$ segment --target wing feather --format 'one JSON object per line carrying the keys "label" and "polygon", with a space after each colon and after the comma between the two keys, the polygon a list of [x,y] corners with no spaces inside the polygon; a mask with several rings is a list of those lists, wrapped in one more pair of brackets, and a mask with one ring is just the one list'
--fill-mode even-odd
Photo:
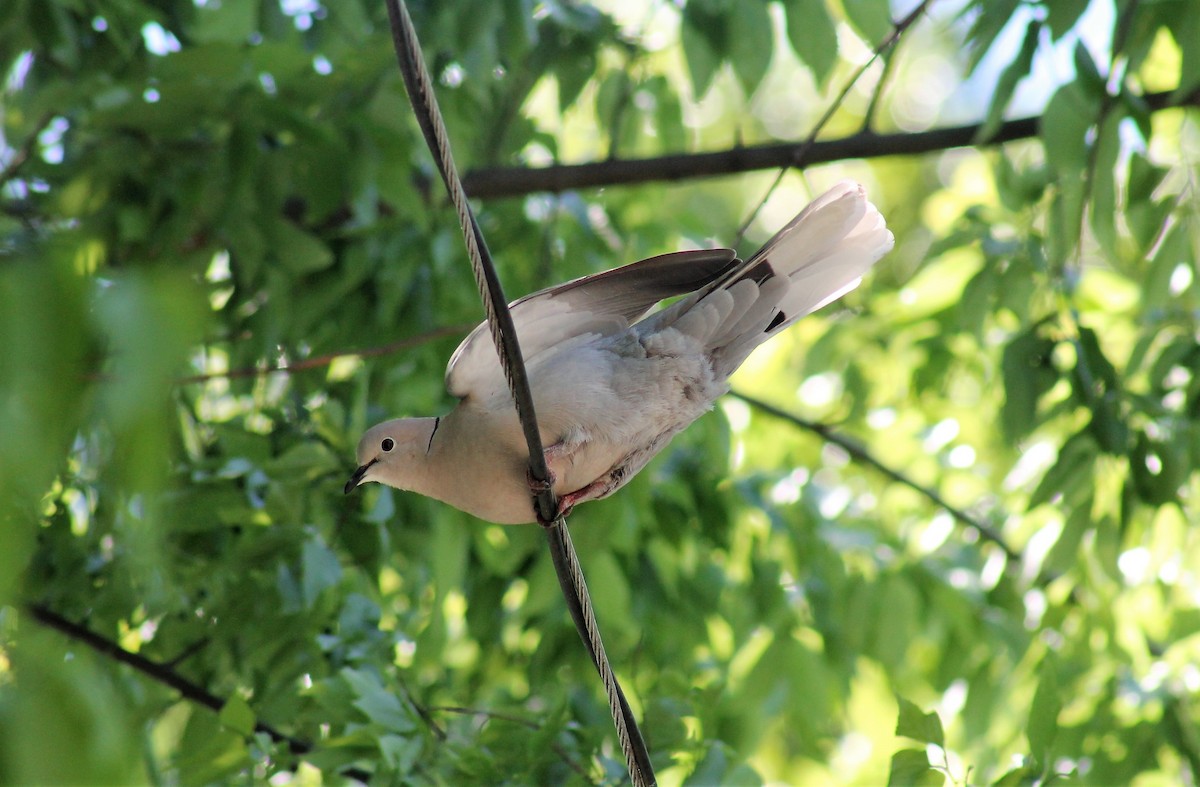
{"label": "wing feather", "polygon": [[[739,264],[735,252],[726,248],[677,252],[649,258],[618,268],[584,277],[528,295],[509,305],[526,365],[549,353],[553,353],[573,344],[625,330],[662,300],[698,290],[720,278]],[[464,339],[450,359],[446,375],[446,387],[451,394],[461,398],[490,396],[505,388],[506,382],[486,323],[481,323]]]}

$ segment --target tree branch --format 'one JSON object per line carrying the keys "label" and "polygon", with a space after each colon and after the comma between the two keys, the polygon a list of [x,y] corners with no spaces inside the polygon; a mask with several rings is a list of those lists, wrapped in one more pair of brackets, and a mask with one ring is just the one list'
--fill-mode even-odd
{"label": "tree branch", "polygon": [[[55,630],[103,655],[128,666],[147,677],[177,691],[183,698],[219,713],[225,704],[224,700],[180,675],[169,667],[124,649],[118,644],[61,615],[42,604],[30,604],[27,608],[34,619],[43,625]],[[265,734],[278,743],[285,743],[292,754],[302,755],[313,750],[313,746],[309,742],[287,735],[271,725],[256,720],[255,730]],[[355,768],[349,768],[341,772],[346,776],[365,782],[370,780],[372,774]]]}
{"label": "tree branch", "polygon": [[[780,165],[779,170],[766,192],[739,227],[735,235],[734,248],[740,246],[745,234],[771,196],[779,186],[794,162],[802,161],[816,143],[819,136],[827,124],[842,106],[850,93],[875,62],[888,53],[898,44],[901,37],[926,11],[933,0],[923,0],[903,18],[894,22],[888,34],[873,50],[871,56],[860,65],[799,145],[793,147],[788,162]],[[864,120],[861,132],[869,133],[874,105],[886,81],[888,67],[885,59],[884,68]]]}
{"label": "tree branch", "polygon": [[[515,197],[540,192],[562,192],[575,189],[719,176],[780,167],[802,167],[843,160],[932,153],[959,147],[1000,144],[1035,137],[1042,117],[1034,116],[1004,122],[990,140],[977,140],[982,123],[932,129],[927,131],[879,134],[864,130],[845,138],[815,142],[810,145],[792,142],[739,147],[717,152],[666,155],[642,159],[621,159],[535,168],[523,167],[488,167],[466,172],[463,185],[470,196],[477,198]],[[1175,106],[1196,105],[1200,99],[1199,90],[1181,100],[1172,101],[1173,92],[1147,94],[1143,99],[1151,112]]]}
{"label": "tree branch", "polygon": [[[276,373],[283,373],[287,374],[329,366],[338,357],[355,356],[363,358],[381,356],[418,346],[434,340],[450,336],[464,335],[475,327],[474,323],[440,327],[384,345],[358,350],[341,351],[307,358],[290,363],[270,366],[258,366],[237,368],[223,372],[214,372],[185,376],[175,379],[175,384],[181,385],[206,382],[213,379],[230,379],[254,377],[260,377]],[[91,375],[84,378],[90,380],[105,379],[105,375]]]}
{"label": "tree branch", "polygon": [[891,480],[915,491],[948,513],[962,524],[978,533],[981,538],[994,544],[1001,549],[1011,562],[1020,564],[1022,557],[1020,553],[1007,544],[1002,535],[989,524],[965,511],[950,504],[934,490],[922,485],[900,472],[886,465],[870,453],[859,443],[837,432],[827,425],[807,419],[777,407],[764,401],[737,391],[731,391],[730,395],[763,412],[791,423],[817,435],[827,442],[838,446],[859,463],[871,466]]}

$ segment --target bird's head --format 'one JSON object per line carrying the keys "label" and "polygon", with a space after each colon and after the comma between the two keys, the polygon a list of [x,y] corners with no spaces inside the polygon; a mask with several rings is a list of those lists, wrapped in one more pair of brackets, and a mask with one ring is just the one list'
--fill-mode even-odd
{"label": "bird's head", "polygon": [[387,421],[374,426],[363,435],[357,447],[357,468],[343,489],[346,495],[361,484],[374,481],[399,488],[410,488],[406,481],[422,463],[432,444],[432,439],[440,419],[434,418],[402,418]]}

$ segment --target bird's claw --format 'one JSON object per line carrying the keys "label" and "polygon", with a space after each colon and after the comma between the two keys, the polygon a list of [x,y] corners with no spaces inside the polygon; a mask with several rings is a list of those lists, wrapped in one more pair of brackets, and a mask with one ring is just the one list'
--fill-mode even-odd
{"label": "bird's claw", "polygon": [[531,468],[526,468],[526,476],[528,487],[535,496],[551,489],[555,480],[553,471],[547,469],[549,477],[543,480],[536,479],[533,475]]}

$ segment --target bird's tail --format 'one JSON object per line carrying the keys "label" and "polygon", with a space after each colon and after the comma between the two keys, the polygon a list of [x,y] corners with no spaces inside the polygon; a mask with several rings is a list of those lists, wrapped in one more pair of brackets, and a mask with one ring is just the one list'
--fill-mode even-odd
{"label": "bird's tail", "polygon": [[868,200],[861,184],[843,180],[811,203],[752,256],[722,280],[713,284],[673,326],[703,338],[718,374],[730,375],[755,347],[804,316],[855,289],[864,273],[895,244],[879,211]]}

